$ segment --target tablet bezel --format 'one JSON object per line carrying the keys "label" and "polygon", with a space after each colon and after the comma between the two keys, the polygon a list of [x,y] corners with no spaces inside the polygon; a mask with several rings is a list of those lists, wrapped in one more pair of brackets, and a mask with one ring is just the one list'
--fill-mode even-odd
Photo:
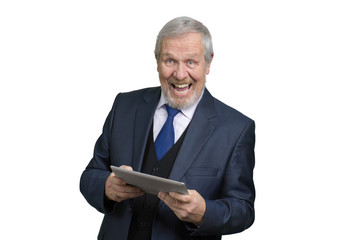
{"label": "tablet bezel", "polygon": [[167,193],[172,192],[176,192],[188,195],[187,187],[186,187],[185,183],[172,180],[143,173],[129,170],[114,166],[111,166],[112,171],[114,172],[115,176],[125,180],[127,184],[132,185],[138,187],[147,193],[154,195],[158,195],[159,192],[163,192]]}

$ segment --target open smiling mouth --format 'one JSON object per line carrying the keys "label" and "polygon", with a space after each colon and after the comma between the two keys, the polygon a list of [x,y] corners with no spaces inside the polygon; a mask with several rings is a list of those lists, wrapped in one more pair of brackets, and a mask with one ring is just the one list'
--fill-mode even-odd
{"label": "open smiling mouth", "polygon": [[171,85],[177,94],[184,95],[189,92],[192,86],[192,83],[184,84],[174,84],[172,83]]}

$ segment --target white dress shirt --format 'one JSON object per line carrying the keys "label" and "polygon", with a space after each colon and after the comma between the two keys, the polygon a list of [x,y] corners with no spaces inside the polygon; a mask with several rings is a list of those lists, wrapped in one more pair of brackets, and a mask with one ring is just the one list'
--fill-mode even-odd
{"label": "white dress shirt", "polygon": [[[174,117],[174,121],[173,123],[174,127],[175,139],[175,143],[176,143],[186,129],[190,122],[194,114],[198,104],[202,97],[202,95],[201,95],[198,101],[191,106],[187,108],[183,109]],[[163,94],[163,92],[161,92],[161,97],[158,104],[154,115],[153,124],[153,134],[154,142],[166,121],[168,115],[167,112],[165,105],[167,102]]]}

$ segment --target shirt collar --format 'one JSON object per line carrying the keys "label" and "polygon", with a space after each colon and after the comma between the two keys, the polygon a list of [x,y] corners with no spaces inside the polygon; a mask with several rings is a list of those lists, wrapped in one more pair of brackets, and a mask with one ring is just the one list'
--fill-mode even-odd
{"label": "shirt collar", "polygon": [[[204,91],[203,91],[200,97],[197,102],[196,102],[192,105],[186,108],[182,109],[181,108],[181,113],[186,117],[191,120],[199,103],[203,96]],[[158,104],[156,110],[160,109],[161,108],[165,108],[165,106],[163,105],[167,104],[167,100],[166,100],[164,95],[162,91],[161,92],[161,96]]]}

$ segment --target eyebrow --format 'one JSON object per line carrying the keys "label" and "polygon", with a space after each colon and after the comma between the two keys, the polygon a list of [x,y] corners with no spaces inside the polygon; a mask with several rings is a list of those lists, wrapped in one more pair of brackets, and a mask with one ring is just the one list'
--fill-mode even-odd
{"label": "eyebrow", "polygon": [[171,52],[166,52],[160,55],[162,55],[168,57],[173,57],[177,55]]}
{"label": "eyebrow", "polygon": [[[198,54],[188,53],[190,54],[185,54],[185,58],[188,59],[192,59],[196,60],[200,57],[196,55]],[[166,52],[162,54],[163,57],[167,57],[172,58],[176,56],[176,54],[174,54],[171,52]]]}
{"label": "eyebrow", "polygon": [[160,55],[167,57],[171,57],[175,55],[174,54],[167,52]]}

